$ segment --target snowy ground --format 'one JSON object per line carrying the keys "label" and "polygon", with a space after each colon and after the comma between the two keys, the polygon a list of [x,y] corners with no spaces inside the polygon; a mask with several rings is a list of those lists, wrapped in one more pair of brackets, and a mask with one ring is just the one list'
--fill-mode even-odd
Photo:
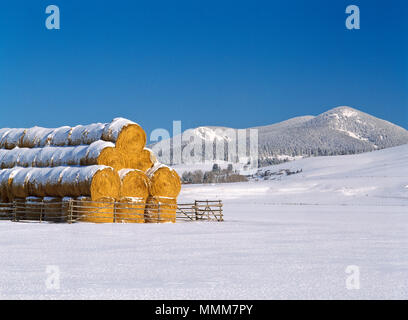
{"label": "snowy ground", "polygon": [[[124,298],[133,299],[309,299],[408,298],[408,145],[354,156],[305,159],[281,165],[277,168],[302,169],[303,173],[284,177],[280,180],[231,184],[185,186],[180,200],[220,198],[224,200],[226,221],[222,223],[186,223],[155,225],[109,225],[80,224],[68,225],[0,222],[0,298],[7,299],[13,298],[116,299]],[[349,265],[359,266],[361,289],[347,291],[345,269]],[[59,266],[60,274],[60,290],[49,290],[46,286],[47,275],[46,268],[51,265]]]}

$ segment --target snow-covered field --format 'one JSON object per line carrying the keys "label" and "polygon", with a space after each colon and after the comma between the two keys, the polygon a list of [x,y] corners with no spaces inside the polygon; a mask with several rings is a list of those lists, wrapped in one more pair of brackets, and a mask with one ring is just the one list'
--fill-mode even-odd
{"label": "snow-covered field", "polygon": [[[191,185],[183,187],[180,202],[198,199],[224,199],[226,221],[222,223],[193,223],[130,225],[109,225],[79,224],[67,225],[0,222],[0,298],[92,299],[96,298],[159,299],[309,299],[408,298],[408,145],[358,155],[304,159],[276,166],[272,169],[303,169],[302,173],[283,177],[279,180],[217,185]],[[360,290],[346,289],[346,268],[349,264],[360,267]],[[60,290],[47,289],[47,266],[57,266],[60,271]]]}

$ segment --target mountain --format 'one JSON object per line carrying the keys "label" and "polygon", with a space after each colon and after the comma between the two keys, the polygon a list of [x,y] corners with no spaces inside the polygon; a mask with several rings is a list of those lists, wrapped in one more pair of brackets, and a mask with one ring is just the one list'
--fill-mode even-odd
{"label": "mountain", "polygon": [[[401,127],[350,107],[343,106],[332,109],[317,116],[303,116],[294,118],[275,124],[252,128],[258,130],[258,142],[259,162],[260,166],[279,163],[297,157],[354,154],[392,147],[408,143],[408,131]],[[222,142],[227,143],[232,140],[228,132],[235,129],[224,127],[213,127],[209,126],[186,130],[182,135],[181,151],[185,152],[188,145],[189,138],[194,137],[199,144],[208,145]],[[173,147],[173,141],[163,141],[150,146],[160,154],[171,145],[172,152],[177,152],[177,145]],[[197,162],[203,159],[210,159],[205,154],[205,146],[195,158]],[[249,142],[246,150],[249,155]],[[228,147],[224,153],[228,155]],[[186,151],[190,152],[191,147]]]}

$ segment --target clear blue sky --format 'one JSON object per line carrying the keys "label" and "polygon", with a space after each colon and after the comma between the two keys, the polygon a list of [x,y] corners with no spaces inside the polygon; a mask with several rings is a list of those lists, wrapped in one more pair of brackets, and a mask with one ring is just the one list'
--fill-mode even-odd
{"label": "clear blue sky", "polygon": [[[407,1],[346,0],[233,1],[167,1],[156,0],[134,1],[27,0],[23,1],[2,1],[0,8],[0,127],[58,126],[110,121],[113,117],[122,116],[138,122],[149,132],[158,127],[171,128],[172,120],[183,120],[183,129],[202,125],[221,125],[239,127],[266,125],[299,115],[318,114],[338,105],[348,105],[408,128],[408,6]],[[345,7],[351,4],[359,5],[361,12],[361,29],[350,31],[345,28]],[[45,25],[45,7],[51,4],[58,5],[61,12],[61,30],[46,30]]]}

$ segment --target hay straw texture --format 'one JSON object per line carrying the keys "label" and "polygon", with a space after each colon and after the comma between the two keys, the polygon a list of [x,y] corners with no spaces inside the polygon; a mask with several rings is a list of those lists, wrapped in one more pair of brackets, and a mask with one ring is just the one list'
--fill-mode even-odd
{"label": "hay straw texture", "polygon": [[128,197],[122,197],[116,207],[116,223],[144,223],[145,221],[144,217],[145,207],[146,198]]}
{"label": "hay straw texture", "polygon": [[181,190],[181,183],[180,178],[176,171],[162,164],[157,164],[146,172],[146,173],[150,180],[150,196],[161,197],[177,198]]}
{"label": "hay straw texture", "polygon": [[99,223],[114,223],[114,199],[108,197],[99,199],[96,203],[92,198],[88,197],[78,197],[74,202],[74,206],[75,214],[78,218],[78,221],[86,222]]}
{"label": "hay straw texture", "polygon": [[143,129],[137,124],[129,120],[122,118],[115,118],[112,122],[103,124],[98,123],[87,125],[79,125],[75,127],[70,127],[66,126],[58,128],[49,128],[35,127],[26,129],[22,128],[6,128],[0,129],[0,149],[12,149],[16,147],[25,148],[31,148],[51,146],[66,146],[89,145],[96,141],[101,140],[109,141],[120,145],[120,149],[127,149],[126,144],[134,144],[128,148],[138,151],[142,150],[146,142],[146,135]]}
{"label": "hay straw texture", "polygon": [[175,198],[161,197],[154,197],[150,196],[147,201],[145,212],[145,223],[164,223],[169,222],[176,223],[177,201]]}
{"label": "hay straw texture", "polygon": [[130,121],[122,118],[115,118],[109,126],[106,127],[102,137],[103,140],[114,142],[116,143],[116,147],[123,152],[127,152],[136,153],[142,151],[146,143],[146,134],[142,127],[136,123]]}
{"label": "hay straw texture", "polygon": [[74,147],[55,147],[33,148],[15,148],[11,150],[0,149],[0,168],[3,169],[17,167],[40,167],[38,168],[65,166],[79,166],[102,165],[113,167],[116,171],[125,168],[125,158],[121,152],[117,149],[113,143],[99,140],[89,145],[78,146]]}
{"label": "hay straw texture", "polygon": [[42,197],[46,196],[53,197],[63,197],[68,196],[72,197],[85,196],[90,196],[94,201],[108,197],[119,199],[120,189],[120,180],[118,175],[112,168],[104,166],[88,166],[86,167],[67,167],[45,168],[20,168],[6,169],[2,170],[0,185],[4,185],[8,187],[8,196],[9,200],[16,198],[24,198],[28,196],[33,196]]}
{"label": "hay straw texture", "polygon": [[140,170],[134,169],[124,169],[118,172],[121,180],[121,189],[120,193],[121,197],[117,209],[117,217],[116,221],[122,223],[144,223],[144,212],[146,200],[149,194],[149,189],[150,181],[146,174]]}
{"label": "hay straw texture", "polygon": [[127,152],[129,153],[124,153],[126,161],[126,167],[128,168],[137,169],[142,171],[145,172],[150,169],[156,164],[158,163],[157,157],[154,155],[153,151],[147,148],[145,148],[140,152],[135,153]]}
{"label": "hay straw texture", "polygon": [[135,169],[124,169],[119,172],[119,176],[121,181],[120,198],[126,197],[139,198],[146,199],[149,194],[149,189],[150,183],[149,179],[145,173],[139,170]]}

